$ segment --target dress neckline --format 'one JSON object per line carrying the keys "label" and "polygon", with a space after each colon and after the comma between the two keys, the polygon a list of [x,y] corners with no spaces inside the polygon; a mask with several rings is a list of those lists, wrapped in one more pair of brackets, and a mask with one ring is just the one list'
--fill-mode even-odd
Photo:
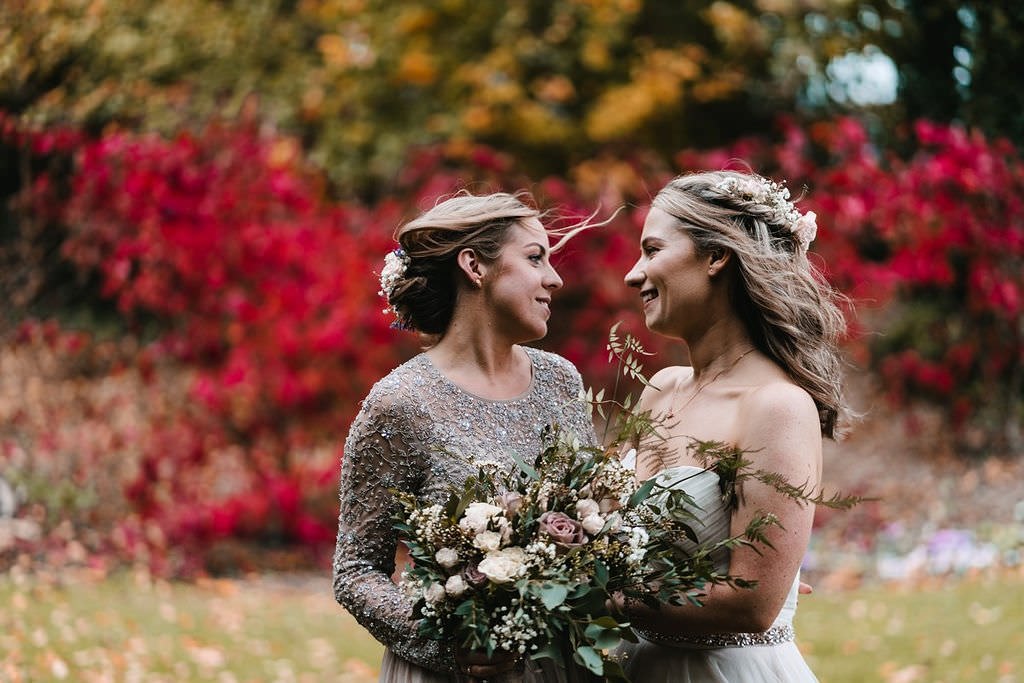
{"label": "dress neckline", "polygon": [[691,471],[694,473],[672,482],[673,484],[700,476],[705,473],[710,474],[717,478],[720,476],[713,470],[694,465],[676,465],[664,469],[652,475],[649,479],[661,479],[672,478],[677,474],[681,474],[684,472]]}
{"label": "dress neckline", "polygon": [[420,354],[429,369],[442,383],[458,393],[476,401],[488,404],[508,404],[518,402],[528,398],[533,393],[536,384],[537,372],[536,359],[530,347],[519,347],[524,349],[530,362],[531,375],[529,383],[524,392],[515,397],[504,399],[492,399],[480,396],[465,389],[452,380],[437,367],[426,353]]}

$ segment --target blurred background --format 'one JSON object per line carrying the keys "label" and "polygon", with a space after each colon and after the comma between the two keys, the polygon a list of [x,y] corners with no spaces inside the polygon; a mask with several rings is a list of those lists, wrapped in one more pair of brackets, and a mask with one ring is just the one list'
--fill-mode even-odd
{"label": "blurred background", "polygon": [[575,361],[589,386],[611,386],[605,333],[617,321],[656,352],[647,369],[685,361],[685,352],[646,333],[622,277],[636,257],[639,232],[651,196],[677,172],[742,164],[787,184],[819,218],[811,258],[851,300],[847,346],[852,403],[866,414],[847,440],[828,447],[825,477],[832,488],[879,499],[843,513],[820,512],[805,571],[818,592],[801,603],[803,649],[822,680],[1023,680],[1024,512],[1024,171],[1023,6],[1012,0],[515,0],[487,3],[445,0],[3,0],[0,13],[0,566],[0,680],[371,680],[381,651],[333,602],[327,581],[335,530],[340,449],[359,402],[376,380],[420,349],[415,336],[389,328],[376,278],[397,226],[451,191],[529,190],[557,224],[626,207],[609,225],[576,238],[555,263],[565,279],[543,347]]}

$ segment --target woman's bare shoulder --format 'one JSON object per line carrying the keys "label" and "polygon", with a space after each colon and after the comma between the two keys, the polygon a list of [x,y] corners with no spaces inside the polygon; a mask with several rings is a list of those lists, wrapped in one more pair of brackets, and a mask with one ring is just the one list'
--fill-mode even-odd
{"label": "woman's bare shoulder", "polygon": [[656,372],[649,380],[652,385],[663,392],[674,388],[679,382],[684,381],[693,376],[693,368],[689,366],[668,366]]}
{"label": "woman's bare shoulder", "polygon": [[808,392],[793,382],[782,380],[763,383],[752,388],[742,397],[740,409],[742,417],[740,421],[747,438],[764,438],[770,434],[776,438],[788,434],[799,437],[820,437],[820,426],[817,408],[812,398]]}
{"label": "woman's bare shoulder", "polygon": [[743,398],[744,407],[757,411],[767,411],[771,414],[799,413],[809,410],[816,413],[816,409],[812,398],[807,391],[792,381],[784,380],[772,380],[752,386],[745,394]]}
{"label": "woman's bare shoulder", "polygon": [[640,407],[642,408],[649,402],[668,395],[682,382],[693,376],[693,367],[685,366],[668,366],[656,372],[649,380],[650,385],[644,388],[640,398]]}

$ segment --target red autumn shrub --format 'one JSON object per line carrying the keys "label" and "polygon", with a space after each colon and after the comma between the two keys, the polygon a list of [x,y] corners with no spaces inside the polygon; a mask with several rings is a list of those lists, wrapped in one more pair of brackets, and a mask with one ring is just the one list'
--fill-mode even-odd
{"label": "red autumn shrub", "polygon": [[[26,129],[3,118],[3,140],[31,155],[36,176],[15,203],[18,212],[62,227],[61,255],[153,338],[135,356],[135,371],[160,397],[161,368],[177,366],[189,372],[187,393],[155,412],[131,439],[137,457],[122,485],[133,512],[111,535],[111,546],[145,557],[162,572],[188,572],[227,561],[212,559],[227,542],[256,541],[265,546],[305,546],[322,555],[333,539],[339,450],[350,419],[371,384],[417,348],[415,337],[389,328],[375,278],[396,226],[447,193],[466,186],[476,192],[530,188],[542,208],[559,207],[565,222],[627,206],[610,224],[575,237],[556,261],[567,286],[556,296],[550,334],[541,344],[577,362],[588,384],[610,387],[614,379],[603,350],[607,328],[617,320],[661,354],[652,367],[683,360],[680,349],[643,331],[637,297],[621,280],[637,256],[639,231],[651,196],[671,175],[649,156],[592,159],[577,166],[572,177],[529,183],[511,159],[487,148],[452,145],[417,150],[387,199],[370,208],[325,199],[319,172],[307,166],[295,142],[241,124],[219,124],[171,140],[112,131],[98,139]],[[1022,165],[1015,149],[948,127],[919,124],[917,153],[904,160],[877,150],[861,125],[846,119],[807,128],[784,122],[782,140],[746,139],[727,149],[679,153],[680,169],[721,168],[737,157],[808,192],[800,207],[818,212],[821,230],[813,251],[832,280],[857,300],[878,302],[884,337],[854,337],[852,347],[879,371],[893,400],[902,405],[923,399],[941,405],[964,434],[985,421],[1009,426],[1020,412],[1021,216]]]}
{"label": "red autumn shrub", "polygon": [[319,176],[305,168],[294,144],[287,139],[263,136],[248,128],[212,125],[197,136],[184,134],[173,140],[115,132],[77,147],[66,201],[56,202],[58,180],[42,172],[19,203],[67,227],[61,254],[84,272],[98,273],[103,295],[113,298],[124,317],[155,321],[158,337],[139,355],[140,368],[170,359],[194,370],[188,401],[167,419],[147,424],[135,480],[127,483],[125,493],[144,517],[157,520],[170,547],[200,548],[222,537],[247,537],[266,541],[323,544],[332,539],[339,440],[369,385],[391,367],[405,348],[380,311],[374,266],[390,245],[390,234],[399,217],[389,205],[371,213],[359,207],[326,204],[318,193]]}
{"label": "red autumn shrub", "polygon": [[850,118],[816,124],[806,131],[786,122],[782,142],[742,141],[733,148],[707,153],[683,153],[678,160],[683,167],[719,166],[740,155],[763,172],[787,178],[792,188],[808,187],[809,192],[801,207],[817,211],[821,228],[814,250],[822,256],[830,279],[866,308],[887,306],[877,318],[881,334],[853,340],[871,363],[896,406],[911,406],[923,401],[942,408],[962,448],[1020,453],[1024,449],[1019,426],[1024,413],[1024,357],[1022,351],[1024,292],[1020,266],[1024,261],[1024,164],[1018,151],[1005,140],[990,141],[977,132],[921,121],[914,128],[913,154],[904,159],[874,146],[862,125]]}

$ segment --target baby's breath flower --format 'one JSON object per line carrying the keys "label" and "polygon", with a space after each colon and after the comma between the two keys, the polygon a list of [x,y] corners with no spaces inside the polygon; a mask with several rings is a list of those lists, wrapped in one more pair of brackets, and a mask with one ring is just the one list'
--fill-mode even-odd
{"label": "baby's breath flower", "polygon": [[797,240],[801,250],[806,252],[816,235],[816,216],[813,212],[801,213],[790,199],[790,191],[784,185],[758,175],[754,175],[743,178],[729,177],[716,184],[715,189],[728,196],[736,197],[763,204],[774,210],[778,219],[785,223],[789,231]]}

